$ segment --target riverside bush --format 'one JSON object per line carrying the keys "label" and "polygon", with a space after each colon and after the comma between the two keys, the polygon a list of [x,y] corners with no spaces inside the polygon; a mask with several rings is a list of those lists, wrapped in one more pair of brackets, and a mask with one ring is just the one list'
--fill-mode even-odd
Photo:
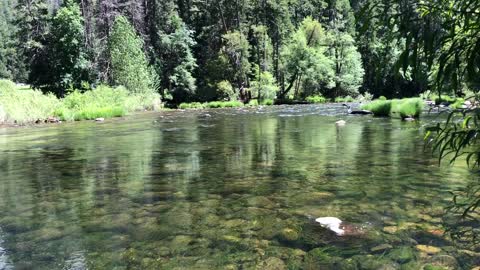
{"label": "riverside bush", "polygon": [[308,96],[305,100],[306,102],[314,104],[321,103],[326,103],[327,101],[328,100],[324,97],[320,95],[315,95],[313,96]]}
{"label": "riverside bush", "polygon": [[389,116],[398,116],[403,119],[409,117],[418,117],[422,111],[424,103],[421,98],[405,98],[407,99],[383,100],[377,99],[368,104],[362,106],[362,109],[368,110],[372,112],[376,116],[386,117]]}
{"label": "riverside bush", "polygon": [[88,120],[98,118],[110,118],[123,116],[130,112],[142,110],[155,110],[159,108],[160,104],[160,99],[158,94],[130,94],[126,88],[122,87],[113,88],[102,85],[93,90],[82,93],[78,91],[72,92],[63,99],[60,107],[55,111],[55,115],[61,119],[67,121],[71,121]]}
{"label": "riverside bush", "polygon": [[334,99],[335,103],[344,103],[355,102],[355,99],[353,97],[349,96],[344,96],[346,97],[338,97]]}
{"label": "riverside bush", "polygon": [[46,119],[51,116],[56,109],[60,105],[60,101],[52,94],[45,95],[39,91],[29,89],[21,90],[12,82],[7,80],[0,80],[0,123],[5,123],[14,124],[12,123],[24,124]]}
{"label": "riverside bush", "polygon": [[374,116],[385,117],[389,116],[391,111],[392,101],[390,100],[383,100],[377,99],[368,104],[364,105],[360,108],[371,111],[374,115]]}
{"label": "riverside bush", "polygon": [[394,100],[393,103],[392,107],[395,113],[396,113],[403,119],[410,117],[419,117],[422,111],[424,103],[422,99],[418,98],[408,98],[410,99]]}

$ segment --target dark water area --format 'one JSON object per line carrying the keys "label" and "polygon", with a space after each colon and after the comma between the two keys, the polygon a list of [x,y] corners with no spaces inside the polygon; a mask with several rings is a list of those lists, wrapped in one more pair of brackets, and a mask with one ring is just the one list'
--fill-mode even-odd
{"label": "dark water area", "polygon": [[[424,126],[432,123],[434,116],[414,123],[368,116],[346,116],[338,105],[314,105],[243,109],[224,109],[205,111],[172,111],[134,116],[99,123],[85,122],[52,126],[0,130],[0,269],[423,269],[428,266],[441,266],[445,269],[471,269],[479,262],[478,253],[456,247],[443,232],[444,209],[453,200],[450,192],[465,187],[473,178],[462,161],[452,166],[439,166],[437,158],[424,149]],[[312,219],[327,216],[339,217],[360,233],[340,237],[316,224]],[[336,127],[335,122],[341,119],[348,121],[344,127]]]}

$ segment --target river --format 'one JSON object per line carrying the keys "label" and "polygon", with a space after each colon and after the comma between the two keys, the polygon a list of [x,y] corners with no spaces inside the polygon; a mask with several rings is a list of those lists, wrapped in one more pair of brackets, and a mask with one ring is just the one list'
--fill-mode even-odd
{"label": "river", "polygon": [[[339,105],[307,105],[197,111],[170,111],[135,115],[102,123],[84,122],[35,127],[0,129],[0,269],[401,269],[420,269],[427,266],[442,265],[451,269],[470,269],[479,260],[473,255],[466,255],[443,234],[444,209],[453,200],[450,192],[466,186],[473,178],[462,161],[450,166],[439,166],[437,158],[424,149],[424,126],[432,123],[436,117],[426,117],[423,121],[411,122],[367,116],[347,116]],[[315,217],[339,217],[360,232],[354,235],[338,236],[314,222]],[[348,122],[342,128],[334,125],[340,118]]]}

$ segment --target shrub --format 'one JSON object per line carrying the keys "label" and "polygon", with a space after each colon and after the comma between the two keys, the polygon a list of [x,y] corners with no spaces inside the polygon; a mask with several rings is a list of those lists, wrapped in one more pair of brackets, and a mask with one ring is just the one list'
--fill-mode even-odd
{"label": "shrub", "polygon": [[357,101],[362,102],[368,102],[372,101],[373,97],[373,95],[368,92],[366,92],[362,95],[361,93],[357,98],[356,97]]}
{"label": "shrub", "polygon": [[53,113],[60,104],[59,100],[52,94],[44,95],[40,91],[32,90],[19,90],[13,82],[5,80],[0,80],[0,122],[25,124],[39,120],[44,120],[53,115]]}
{"label": "shrub", "polygon": [[259,105],[258,100],[254,99],[256,100],[250,100],[248,104],[246,105],[251,106],[258,106]]}
{"label": "shrub", "polygon": [[355,100],[354,98],[350,96],[345,96],[347,97],[339,97],[335,98],[335,102],[338,103],[345,103],[354,102]]}
{"label": "shrub", "polygon": [[420,98],[408,98],[410,99],[394,100],[393,102],[392,109],[393,107],[393,112],[396,113],[403,119],[410,117],[419,117],[422,111],[424,103]]}
{"label": "shrub", "polygon": [[326,98],[321,95],[316,95],[312,96],[308,96],[305,100],[307,101],[306,102],[315,104],[316,103],[326,103]]}
{"label": "shrub", "polygon": [[197,102],[192,102],[194,103],[182,103],[179,105],[179,109],[202,109],[206,107],[201,103]]}
{"label": "shrub", "polygon": [[384,96],[380,96],[378,99],[379,100],[384,100],[384,101],[388,99]]}
{"label": "shrub", "polygon": [[456,109],[460,109],[464,106],[465,100],[466,99],[461,98],[457,98],[454,103],[450,105],[451,108]]}
{"label": "shrub", "polygon": [[274,100],[270,99],[265,99],[261,101],[260,104],[263,105],[268,106],[272,106],[274,104]]}
{"label": "shrub", "polygon": [[274,99],[278,90],[278,87],[275,80],[274,76],[269,72],[265,71],[266,72],[261,72],[259,76],[257,76],[256,80],[252,81],[250,89],[254,96],[255,97],[259,99],[260,101],[268,99]]}
{"label": "shrub", "polygon": [[362,109],[371,111],[375,116],[384,117],[385,117],[389,116],[391,111],[392,103],[390,100],[374,100],[374,101],[361,107]]}
{"label": "shrub", "polygon": [[229,101],[227,102],[222,102],[224,103],[224,107],[232,108],[233,107],[241,107],[245,105],[240,101]]}
{"label": "shrub", "polygon": [[229,81],[228,81],[225,80],[218,83],[217,84],[217,92],[218,98],[222,99],[231,100],[236,100],[238,97],[238,95],[235,91],[233,87]]}
{"label": "shrub", "polygon": [[434,95],[436,96],[432,96],[432,98],[435,102],[436,105],[438,105],[442,102],[454,103],[456,100],[456,98],[448,96],[449,95],[440,95],[442,96]]}
{"label": "shrub", "polygon": [[107,86],[102,85],[93,90],[82,93],[78,91],[74,91],[64,98],[61,106],[55,111],[55,115],[66,121],[71,121],[86,120],[98,118],[107,118],[123,116],[130,112],[149,109],[154,110],[160,108],[160,103],[159,94],[150,94],[146,93],[138,94],[130,94],[128,90],[123,87],[112,88]]}
{"label": "shrub", "polygon": [[238,101],[228,101],[224,102],[220,101],[214,101],[212,102],[206,103],[203,105],[207,108],[223,108],[230,107],[228,108],[237,107],[242,107],[244,104],[242,102]]}

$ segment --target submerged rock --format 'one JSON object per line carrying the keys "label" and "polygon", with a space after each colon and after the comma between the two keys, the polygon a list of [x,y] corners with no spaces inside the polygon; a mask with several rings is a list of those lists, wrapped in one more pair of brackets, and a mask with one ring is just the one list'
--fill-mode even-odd
{"label": "submerged rock", "polygon": [[429,264],[433,265],[434,266],[440,266],[450,270],[457,269],[458,269],[459,266],[457,260],[453,257],[449,255],[436,255],[429,260]]}
{"label": "submerged rock", "polygon": [[260,263],[257,267],[257,269],[268,270],[283,270],[287,269],[287,268],[285,264],[281,259],[275,257],[271,257]]}
{"label": "submerged rock", "polygon": [[286,228],[281,231],[280,236],[281,239],[287,241],[296,241],[299,237],[299,233],[295,230],[290,228]]}
{"label": "submerged rock", "polygon": [[379,252],[383,252],[387,250],[389,250],[393,248],[393,246],[389,244],[383,244],[370,248],[371,252],[375,253]]}
{"label": "submerged rock", "polygon": [[441,249],[437,247],[425,245],[415,245],[416,249],[422,252],[424,252],[428,254],[435,254],[441,252]]}
{"label": "submerged rock", "polygon": [[398,231],[398,227],[396,226],[387,226],[383,228],[383,231],[390,234],[394,234]]}
{"label": "submerged rock", "polygon": [[413,251],[410,247],[403,246],[403,247],[396,248],[389,252],[387,256],[389,258],[392,260],[402,264],[411,261],[415,259],[415,255]]}

